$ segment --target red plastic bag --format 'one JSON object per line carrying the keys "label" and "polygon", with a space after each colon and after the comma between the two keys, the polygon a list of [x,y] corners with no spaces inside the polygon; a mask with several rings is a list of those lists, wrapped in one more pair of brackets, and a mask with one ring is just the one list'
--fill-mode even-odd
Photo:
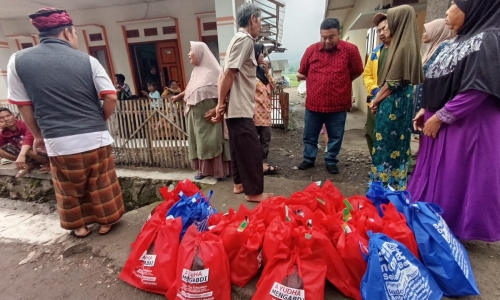
{"label": "red plastic bag", "polygon": [[318,256],[323,258],[324,260],[323,264],[327,265],[326,277],[330,283],[331,283],[345,295],[351,298],[360,299],[359,287],[349,275],[349,271],[344,262],[328,237],[320,231],[318,231],[313,224],[312,228],[300,227],[293,230],[292,235],[294,239],[294,244],[301,248],[311,249]]}
{"label": "red plastic bag", "polygon": [[176,279],[174,284],[165,296],[170,300],[178,299],[181,300],[191,299],[202,300],[231,300],[231,291],[229,261],[222,242],[219,236],[215,235],[209,231],[201,233],[197,230],[195,226],[190,226],[186,233],[179,248],[177,267],[168,271],[174,273]]}
{"label": "red plastic bag", "polygon": [[[334,186],[332,182],[328,179],[323,185],[321,189],[322,195],[323,193],[323,198],[322,198],[327,206],[331,206],[331,209],[327,212],[326,210],[325,213],[335,214],[335,213],[340,211],[345,208],[345,204],[343,202],[344,198],[342,194],[338,188]],[[320,208],[324,208],[321,205]]]}
{"label": "red plastic bag", "polygon": [[364,196],[356,195],[355,195],[348,198],[347,199],[352,207],[356,210],[369,210],[373,212],[378,214],[378,212],[376,208],[370,200]]}
{"label": "red plastic bag", "polygon": [[415,257],[420,258],[417,243],[413,231],[409,228],[407,224],[406,219],[403,214],[399,213],[393,203],[389,203],[388,205],[382,204],[381,208],[384,214],[383,219],[383,228],[381,232],[385,234],[391,238],[405,245],[415,256]]}
{"label": "red plastic bag", "polygon": [[231,278],[231,283],[241,287],[245,286],[258,272],[262,264],[261,251],[263,240],[266,229],[263,220],[257,219],[253,216],[251,211],[247,209],[244,205],[241,205],[236,214],[231,218],[231,222],[224,228],[220,235],[230,262]]}
{"label": "red plastic bag", "polygon": [[[336,246],[337,251],[345,264],[354,283],[354,286],[357,287],[356,294],[359,294],[359,299],[361,297],[359,288],[363,277],[367,269],[367,263],[364,259],[361,251],[364,251],[366,255],[368,252],[368,241],[353,228],[348,225],[350,232],[349,233],[345,233],[341,235]],[[349,274],[344,274],[347,276]]]}
{"label": "red plastic bag", "polygon": [[350,212],[352,217],[352,218],[348,223],[353,226],[354,226],[356,230],[361,236],[367,240],[369,239],[367,233],[369,230],[375,233],[382,232],[383,226],[383,222],[378,213],[379,212],[366,208],[361,208],[363,209],[355,210]]}
{"label": "red plastic bag", "polygon": [[[158,225],[158,223],[153,223],[152,225],[149,221],[153,218],[154,215],[162,216],[164,219],[166,216],[167,211],[174,205],[174,201],[172,200],[168,200],[170,201],[164,201],[152,209],[141,229],[141,232],[145,230],[149,230],[148,227],[151,226],[153,231]],[[135,241],[131,244],[132,249],[133,248],[135,243],[136,242],[140,235],[139,234]]]}
{"label": "red plastic bag", "polygon": [[172,286],[175,280],[175,274],[170,270],[175,269],[177,262],[177,256],[179,247],[180,235],[182,228],[182,222],[181,218],[165,220],[165,215],[160,213],[155,213],[138,236],[131,252],[119,277],[121,279],[133,286],[146,291],[161,294],[165,294]]}
{"label": "red plastic bag", "polygon": [[308,300],[324,299],[324,295],[326,272],[326,267],[324,263],[324,259],[316,252],[311,251],[311,249],[304,249],[296,247],[292,251],[282,243],[278,247],[278,254],[271,259],[264,269],[261,277],[257,285],[256,291],[252,299],[261,300],[295,299]]}
{"label": "red plastic bag", "polygon": [[292,225],[288,222],[283,222],[280,218],[276,218],[268,227],[265,233],[263,242],[262,251],[262,262],[264,266],[275,256],[279,253],[279,249],[277,246],[283,243],[286,247],[291,248],[292,246],[291,233]]}
{"label": "red plastic bag", "polygon": [[184,179],[186,180],[180,181],[178,182],[175,187],[172,191],[169,191],[169,187],[162,187],[159,191],[163,198],[167,201],[171,200],[175,202],[179,201],[180,198],[178,193],[183,192],[186,196],[190,197],[195,195],[196,193],[200,192],[199,188],[192,182],[188,179]]}
{"label": "red plastic bag", "polygon": [[275,218],[279,218],[284,221],[286,220],[285,211],[285,207],[288,199],[281,197],[274,197],[260,203],[252,210],[252,213],[256,219],[260,219],[264,221],[266,227],[273,222]]}

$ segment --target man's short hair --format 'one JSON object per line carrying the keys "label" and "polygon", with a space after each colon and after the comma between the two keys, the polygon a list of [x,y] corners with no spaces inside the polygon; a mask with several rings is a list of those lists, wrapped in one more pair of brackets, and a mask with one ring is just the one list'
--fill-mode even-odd
{"label": "man's short hair", "polygon": [[260,17],[261,16],[261,12],[260,8],[256,5],[252,3],[246,3],[244,4],[238,8],[237,15],[237,19],[238,25],[241,29],[249,25],[252,15],[256,17]]}
{"label": "man's short hair", "polygon": [[71,31],[73,30],[73,26],[62,26],[64,27],[59,27],[55,28],[45,31],[41,32],[38,34],[40,38],[54,38],[59,37],[59,36],[65,29],[69,29]]}
{"label": "man's short hair", "polygon": [[115,74],[115,76],[119,81],[124,82],[125,82],[125,76],[122,74]]}
{"label": "man's short hair", "polygon": [[321,28],[319,29],[323,30],[336,29],[340,31],[340,24],[338,19],[336,18],[326,18],[321,24]]}
{"label": "man's short hair", "polygon": [[378,13],[374,16],[373,20],[373,24],[376,26],[377,26],[382,22],[386,20],[387,20],[387,15],[383,13]]}
{"label": "man's short hair", "polygon": [[0,107],[0,112],[5,112],[3,111],[7,112],[12,115],[13,114],[11,110],[5,107]]}

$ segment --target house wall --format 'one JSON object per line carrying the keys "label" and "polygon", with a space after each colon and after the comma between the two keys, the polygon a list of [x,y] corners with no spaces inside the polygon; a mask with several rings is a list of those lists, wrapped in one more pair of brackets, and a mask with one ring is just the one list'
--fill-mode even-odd
{"label": "house wall", "polygon": [[7,66],[10,55],[11,54],[9,41],[5,37],[2,29],[0,26],[0,103],[5,102],[7,98]]}
{"label": "house wall", "polygon": [[[126,41],[123,33],[122,26],[128,26],[127,23],[118,23],[122,21],[138,20],[133,24],[141,24],[141,20],[170,17],[178,21],[168,20],[161,21],[159,25],[169,26],[173,23],[178,25],[177,31],[180,37],[179,49],[184,69],[184,76],[187,83],[192,69],[187,56],[190,46],[190,41],[199,41],[198,20],[197,14],[215,11],[215,2],[202,0],[171,0],[146,3],[73,11],[69,11],[75,25],[95,24],[105,26],[109,45],[110,58],[114,67],[114,72],[124,74],[128,82],[132,84],[132,71],[128,58]],[[30,23],[28,18],[22,19],[12,19],[0,20],[0,25],[3,29],[5,35],[28,35],[35,34],[35,29]],[[82,32],[85,28],[77,27],[79,42],[79,50],[88,53]],[[15,41],[9,40],[9,48],[12,54],[18,50]],[[0,67],[3,71],[2,58],[0,54]],[[90,31],[99,29],[92,26]],[[4,40],[0,34],[0,41]],[[146,24],[150,21],[142,21]],[[176,38],[176,34],[170,37]],[[137,41],[143,41],[139,37]],[[0,78],[0,89],[2,88]],[[0,99],[3,99],[2,93]]]}

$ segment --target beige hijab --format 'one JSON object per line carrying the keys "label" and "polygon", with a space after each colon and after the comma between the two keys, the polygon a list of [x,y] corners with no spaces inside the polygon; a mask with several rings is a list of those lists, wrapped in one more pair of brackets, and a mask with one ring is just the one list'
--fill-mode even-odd
{"label": "beige hijab", "polygon": [[389,9],[387,15],[387,19],[392,38],[387,58],[382,76],[379,77],[378,83],[381,87],[387,80],[402,80],[415,85],[422,83],[424,79],[421,56],[419,51],[420,45],[415,11],[410,5],[403,5]]}
{"label": "beige hijab", "polygon": [[[216,59],[206,44],[202,42],[197,42],[191,41],[191,50],[193,51],[195,58],[195,64],[188,84],[186,88],[184,98],[188,106],[193,106],[202,101],[208,98],[217,98],[218,96],[217,86],[220,73],[220,66]],[[199,89],[205,87],[204,91]]]}
{"label": "beige hijab", "polygon": [[422,57],[423,63],[425,65],[436,51],[443,41],[452,39],[455,35],[454,31],[447,27],[445,19],[437,19],[425,24],[424,25],[426,32],[427,37],[429,38],[430,42],[425,53],[424,53]]}

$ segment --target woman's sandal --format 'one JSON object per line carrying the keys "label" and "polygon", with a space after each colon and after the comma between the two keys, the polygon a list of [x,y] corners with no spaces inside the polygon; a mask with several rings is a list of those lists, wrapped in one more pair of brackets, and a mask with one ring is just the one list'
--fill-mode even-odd
{"label": "woman's sandal", "polygon": [[87,233],[83,235],[77,235],[73,229],[70,233],[70,236],[80,239],[86,238],[87,237],[92,234],[92,231],[90,230],[86,227],[85,228],[87,229]]}
{"label": "woman's sandal", "polygon": [[200,173],[199,173],[193,178],[196,180],[201,180],[205,178],[207,176],[204,176]]}
{"label": "woman's sandal", "polygon": [[263,174],[266,175],[275,175],[277,174],[279,170],[278,166],[274,166],[268,165],[267,171],[266,169]]}

